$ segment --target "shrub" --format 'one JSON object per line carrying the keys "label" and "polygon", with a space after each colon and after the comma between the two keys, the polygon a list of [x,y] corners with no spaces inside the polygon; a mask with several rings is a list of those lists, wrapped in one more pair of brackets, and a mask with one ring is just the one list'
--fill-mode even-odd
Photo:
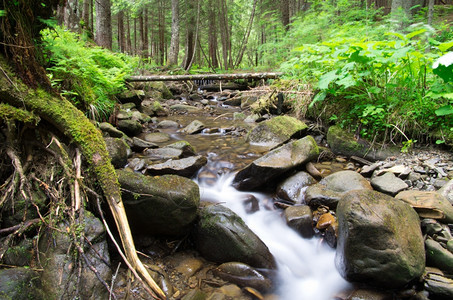
{"label": "shrub", "polygon": [[102,48],[91,45],[81,39],[79,35],[75,33],[57,26],[53,28],[48,28],[42,31],[43,47],[47,56],[47,70],[53,86],[59,90],[61,94],[73,102],[78,108],[87,113],[88,116],[94,119],[103,119],[108,118],[113,109],[115,102],[115,95],[122,91],[125,87],[124,82],[125,77],[132,72],[138,60],[122,54],[114,53]]}

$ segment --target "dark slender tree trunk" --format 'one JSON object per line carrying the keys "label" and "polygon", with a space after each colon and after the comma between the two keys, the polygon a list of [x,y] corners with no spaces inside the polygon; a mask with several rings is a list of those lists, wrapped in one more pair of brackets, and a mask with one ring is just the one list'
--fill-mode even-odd
{"label": "dark slender tree trunk", "polygon": [[83,27],[82,29],[89,33],[91,36],[92,34],[92,30],[90,20],[90,0],[84,0],[83,2],[82,19],[83,23]]}
{"label": "dark slender tree trunk", "polygon": [[117,16],[118,18],[118,47],[121,53],[122,52],[126,52],[126,42],[125,38],[124,21],[124,11],[122,10],[120,11],[119,11]]}
{"label": "dark slender tree trunk", "polygon": [[281,9],[282,23],[286,31],[287,30],[289,29],[290,20],[289,1],[290,0],[281,0],[280,6],[281,4]]}
{"label": "dark slender tree trunk", "polygon": [[128,54],[132,54],[132,43],[131,39],[130,22],[130,15],[128,12],[126,15],[126,51]]}
{"label": "dark slender tree trunk", "polygon": [[105,48],[110,49],[112,48],[112,38],[111,5],[110,0],[96,0],[96,33],[95,40],[98,45]]}

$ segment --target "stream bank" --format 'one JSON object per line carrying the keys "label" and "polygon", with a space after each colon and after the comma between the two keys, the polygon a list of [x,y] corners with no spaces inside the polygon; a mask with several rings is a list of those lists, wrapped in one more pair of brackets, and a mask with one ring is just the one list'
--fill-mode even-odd
{"label": "stream bank", "polygon": [[[108,124],[100,124],[108,145],[122,185],[125,204],[140,252],[145,264],[164,291],[173,299],[296,299],[353,299],[359,295],[363,299],[394,297],[404,299],[448,298],[451,248],[451,207],[436,191],[444,184],[443,195],[449,196],[449,180],[453,167],[450,153],[418,150],[410,155],[393,154],[384,160],[371,163],[332,153],[326,146],[329,137],[314,126],[303,126],[296,120],[280,118],[271,126],[271,115],[251,117],[246,105],[256,99],[240,96],[234,91],[207,93],[200,91],[189,94],[168,93],[163,87],[133,93],[116,114],[116,128]],[[103,277],[114,286],[114,293],[118,299],[145,299],[149,297],[138,282],[130,280],[122,263],[116,273],[120,260],[114,251],[110,251],[112,265]],[[343,276],[362,284],[349,288],[337,273],[334,262],[336,246],[338,265]],[[149,201],[160,204],[147,211],[140,205],[134,214],[130,208]],[[403,198],[415,208],[401,204],[390,207],[386,203],[395,202],[397,198]],[[254,127],[265,133],[260,139],[250,137]],[[425,268],[425,247],[435,253],[426,260],[430,268]],[[387,221],[382,223],[369,217],[373,214],[384,216]],[[347,241],[352,241],[357,247],[350,256]],[[362,219],[349,212],[365,211]],[[400,194],[408,190],[419,191],[423,194]],[[236,237],[246,234],[248,238],[238,242]],[[344,230],[351,221],[358,226]],[[278,238],[294,242],[290,247]],[[356,236],[357,232],[366,232],[368,236]],[[233,188],[232,184],[241,187],[242,193]],[[147,223],[160,217],[160,223]],[[384,259],[377,256],[383,249]],[[353,273],[349,266],[358,266]],[[292,130],[282,134],[283,128]],[[296,275],[288,280],[287,274]],[[384,267],[375,266],[379,261]]]}

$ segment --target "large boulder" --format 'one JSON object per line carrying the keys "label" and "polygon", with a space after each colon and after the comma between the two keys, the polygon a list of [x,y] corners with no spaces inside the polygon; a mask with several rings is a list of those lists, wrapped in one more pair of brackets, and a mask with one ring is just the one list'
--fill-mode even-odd
{"label": "large boulder", "polygon": [[283,144],[293,137],[297,138],[302,136],[302,132],[307,129],[308,126],[303,122],[295,118],[287,116],[278,116],[269,120],[262,122],[257,126],[250,131],[247,136],[247,140],[253,145],[265,146],[271,148],[273,148]]}
{"label": "large boulder", "polygon": [[364,157],[370,160],[385,160],[387,157],[398,153],[398,150],[390,148],[386,149],[380,149],[378,150],[372,149],[370,144],[366,141],[361,139],[357,140],[354,135],[344,130],[338,126],[331,126],[328,130],[327,137],[327,141],[331,149],[335,154],[339,154],[347,156],[355,156]]}
{"label": "large boulder", "polygon": [[125,166],[127,162],[129,146],[121,139],[117,138],[113,138],[107,137],[108,138],[104,138],[109,155],[112,163],[115,168],[121,168]]}
{"label": "large boulder", "polygon": [[139,121],[133,120],[120,120],[117,125],[119,130],[120,130],[126,134],[128,136],[135,136],[141,133],[142,129],[142,127]]}
{"label": "large boulder", "polygon": [[122,188],[124,190],[122,194],[125,208],[132,228],[138,233],[151,234],[178,235],[184,234],[188,232],[190,226],[197,216],[197,211],[200,201],[200,197],[198,185],[190,179],[175,175],[166,175],[158,177],[147,176],[141,174],[123,170],[117,170],[119,181]]}
{"label": "large boulder", "polygon": [[305,192],[305,201],[312,207],[317,207],[321,205],[327,206],[332,209],[337,208],[338,203],[345,193],[354,190],[372,190],[370,183],[361,175],[356,172],[347,170],[336,172],[324,178],[317,184],[312,185],[307,188]]}
{"label": "large boulder", "polygon": [[260,158],[254,161],[246,167],[237,173],[233,181],[233,186],[241,190],[252,190],[264,185],[278,176],[284,173],[294,169],[315,158],[319,155],[319,149],[314,139],[310,135],[298,140],[293,141],[273,150]]}
{"label": "large boulder", "polygon": [[[46,299],[72,299],[76,298],[85,299],[108,299],[108,291],[97,277],[98,276],[107,283],[111,278],[111,271],[109,265],[110,261],[104,226],[97,218],[90,214],[86,213],[80,225],[87,241],[82,245],[86,258],[90,261],[91,266],[87,265],[84,259],[79,257],[82,268],[80,274],[78,268],[78,264],[75,257],[73,245],[73,238],[67,231],[69,224],[66,220],[57,225],[58,230],[49,230],[40,238],[38,246],[40,262],[43,264],[43,271],[41,274],[41,282],[46,295]],[[90,268],[93,267],[98,271],[96,275]]]}
{"label": "large boulder", "polygon": [[339,203],[336,211],[339,225],[338,240],[336,255],[337,268],[348,281],[364,283],[378,287],[387,288],[397,288],[402,287],[414,280],[420,279],[425,267],[425,259],[424,242],[420,227],[419,217],[413,208],[406,203],[375,191],[362,190],[358,191],[352,191],[344,195]]}
{"label": "large boulder", "polygon": [[195,231],[195,240],[198,251],[207,259],[215,262],[222,263],[234,261],[244,263],[257,268],[276,268],[276,263],[274,258],[267,247],[256,234],[253,233],[239,216],[229,209],[221,205],[210,205],[201,210],[198,224]]}

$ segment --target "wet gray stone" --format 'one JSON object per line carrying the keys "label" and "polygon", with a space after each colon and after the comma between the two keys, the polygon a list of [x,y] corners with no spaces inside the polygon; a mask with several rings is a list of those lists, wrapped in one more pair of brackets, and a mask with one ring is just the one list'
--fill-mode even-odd
{"label": "wet gray stone", "polygon": [[371,186],[378,191],[394,196],[399,192],[403,190],[408,188],[408,185],[401,179],[397,177],[392,173],[391,172],[387,172],[380,176],[377,176],[371,179]]}

